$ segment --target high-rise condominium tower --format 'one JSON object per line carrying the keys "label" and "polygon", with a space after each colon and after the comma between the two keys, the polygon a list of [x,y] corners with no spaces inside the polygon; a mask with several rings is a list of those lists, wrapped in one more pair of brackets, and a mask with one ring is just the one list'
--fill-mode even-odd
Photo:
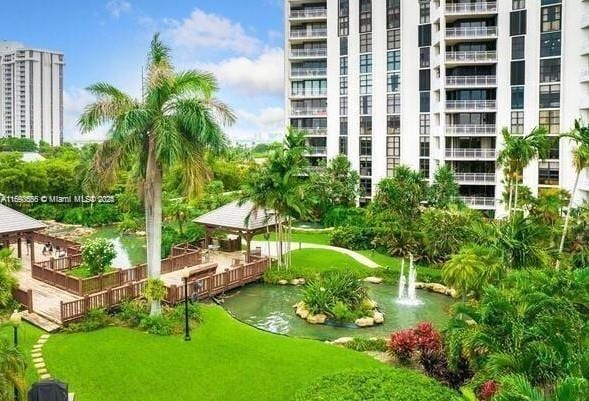
{"label": "high-rise condominium tower", "polygon": [[2,41],[0,47],[0,137],[8,137],[29,138],[38,143],[42,140],[53,146],[61,145],[63,138],[63,54],[47,50],[29,48],[20,43]]}
{"label": "high-rise condominium tower", "polygon": [[[426,1],[421,0],[287,0],[285,4],[286,38],[286,124],[307,130],[311,162],[315,164],[343,152],[360,174],[366,202],[372,195],[378,182],[400,164],[421,170],[430,180],[439,166],[450,165],[456,175],[464,202],[475,208],[502,214],[503,175],[495,160],[502,145],[500,130],[505,127],[514,133],[527,133],[539,125],[546,127],[554,140],[548,159],[533,161],[524,172],[524,183],[535,193],[546,188],[572,189],[575,175],[571,159],[572,143],[555,135],[571,128],[575,119],[589,117],[589,1],[575,0]],[[576,200],[586,199],[589,193],[589,175],[584,173]]]}

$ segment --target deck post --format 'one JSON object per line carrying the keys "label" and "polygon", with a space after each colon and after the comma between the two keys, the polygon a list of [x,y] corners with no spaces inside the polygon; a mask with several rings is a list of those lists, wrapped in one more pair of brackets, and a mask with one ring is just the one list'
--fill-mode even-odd
{"label": "deck post", "polygon": [[30,313],[34,312],[33,311],[33,294],[32,289],[28,289],[27,292],[27,311]]}

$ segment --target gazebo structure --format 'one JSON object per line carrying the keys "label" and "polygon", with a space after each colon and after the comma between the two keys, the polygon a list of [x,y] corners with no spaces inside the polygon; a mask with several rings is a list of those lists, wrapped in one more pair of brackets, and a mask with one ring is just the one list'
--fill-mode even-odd
{"label": "gazebo structure", "polygon": [[42,229],[46,227],[44,224],[26,215],[8,207],[0,204],[0,245],[3,247],[9,247],[11,243],[17,243],[17,256],[22,259],[22,239],[24,238],[27,244],[30,244],[30,257],[31,261],[35,261],[34,232]]}
{"label": "gazebo structure", "polygon": [[249,260],[251,249],[251,241],[256,234],[265,233],[268,231],[275,231],[275,226],[278,221],[273,211],[255,207],[253,203],[248,201],[240,205],[237,200],[203,215],[192,221],[205,227],[205,248],[211,244],[211,233],[214,231],[221,231],[236,234],[241,242],[241,238],[245,239],[247,246],[246,259]]}

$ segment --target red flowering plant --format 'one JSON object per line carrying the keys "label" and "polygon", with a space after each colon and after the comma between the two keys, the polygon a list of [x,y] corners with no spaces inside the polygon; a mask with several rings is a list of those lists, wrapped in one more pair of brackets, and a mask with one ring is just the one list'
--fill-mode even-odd
{"label": "red flowering plant", "polygon": [[413,329],[407,329],[405,330],[401,330],[391,334],[388,344],[388,352],[397,358],[400,363],[405,364],[409,363],[417,346],[417,337],[416,337]]}
{"label": "red flowering plant", "polygon": [[488,380],[481,385],[478,390],[478,396],[481,401],[489,401],[496,395],[499,390],[499,384],[492,380]]}
{"label": "red flowering plant", "polygon": [[417,325],[413,330],[417,343],[417,349],[421,352],[431,352],[438,351],[442,348],[441,336],[439,332],[435,329],[431,323],[427,322],[422,322]]}

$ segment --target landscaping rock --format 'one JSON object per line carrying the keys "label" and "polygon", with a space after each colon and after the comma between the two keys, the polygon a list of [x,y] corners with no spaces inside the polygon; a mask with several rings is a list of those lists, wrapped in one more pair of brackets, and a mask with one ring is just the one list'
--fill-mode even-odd
{"label": "landscaping rock", "polygon": [[146,232],[144,231],[136,231],[135,234],[137,236],[142,236],[140,237],[146,236]]}
{"label": "landscaping rock", "polygon": [[306,319],[309,317],[310,313],[303,301],[299,302],[300,303],[295,304],[296,312],[295,310],[296,315],[304,319]]}
{"label": "landscaping rock", "polygon": [[283,279],[284,280],[279,280],[278,283],[280,285],[287,285],[288,283],[288,281]]}
{"label": "landscaping rock", "polygon": [[364,282],[366,282],[374,284],[379,284],[383,282],[384,281],[383,278],[377,277],[372,277],[372,276],[364,279]]}
{"label": "landscaping rock", "polygon": [[359,327],[369,327],[374,326],[375,323],[374,318],[370,317],[363,317],[355,320],[355,324]]}
{"label": "landscaping rock", "polygon": [[324,314],[320,314],[322,313],[314,315],[313,314],[309,314],[306,319],[308,323],[313,324],[324,324],[327,319],[327,316]]}
{"label": "landscaping rock", "polygon": [[426,283],[422,282],[416,282],[415,284],[415,288],[418,289],[424,289],[426,287]]}
{"label": "landscaping rock", "polygon": [[377,324],[382,324],[384,321],[384,314],[380,312],[376,311],[373,314],[374,323]]}
{"label": "landscaping rock", "polygon": [[45,374],[41,374],[40,377],[40,379],[45,380],[45,379],[49,379],[51,378],[50,374],[46,373]]}
{"label": "landscaping rock", "polygon": [[299,285],[304,285],[306,282],[305,278],[299,278],[298,281],[299,281]]}
{"label": "landscaping rock", "polygon": [[290,284],[296,286],[300,285],[300,280],[298,279],[292,279],[290,282]]}
{"label": "landscaping rock", "polygon": [[343,345],[353,341],[353,337],[341,337],[334,340],[331,343],[335,345]]}
{"label": "landscaping rock", "polygon": [[441,284],[437,283],[427,283],[425,287],[429,291],[441,294],[446,295],[446,291],[449,289],[447,287]]}

